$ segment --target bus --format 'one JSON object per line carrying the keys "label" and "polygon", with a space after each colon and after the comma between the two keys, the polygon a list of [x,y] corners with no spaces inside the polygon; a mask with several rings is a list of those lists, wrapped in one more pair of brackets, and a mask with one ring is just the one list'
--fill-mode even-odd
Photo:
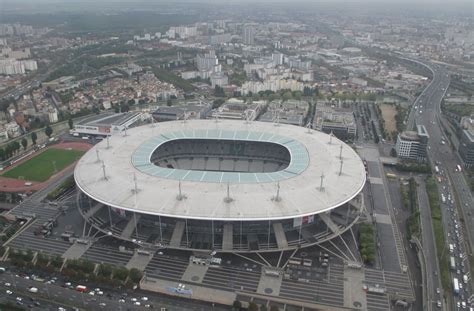
{"label": "bus", "polygon": [[459,282],[457,278],[453,278],[453,288],[454,294],[457,294],[455,295],[459,294]]}
{"label": "bus", "polygon": [[455,262],[455,258],[451,256],[450,259],[450,266],[452,270],[455,270],[456,267]]}
{"label": "bus", "polygon": [[396,179],[397,177],[398,176],[392,173],[386,173],[387,178],[392,179]]}
{"label": "bus", "polygon": [[435,166],[435,170],[436,174],[439,174],[439,168],[436,164]]}
{"label": "bus", "polygon": [[453,244],[449,244],[449,252],[452,253],[453,253],[454,249],[454,248]]}
{"label": "bus", "polygon": [[456,167],[456,168],[458,172],[462,172],[462,169],[460,165],[458,164]]}
{"label": "bus", "polygon": [[87,287],[82,285],[77,285],[76,287],[76,291],[81,292],[85,292],[87,291]]}

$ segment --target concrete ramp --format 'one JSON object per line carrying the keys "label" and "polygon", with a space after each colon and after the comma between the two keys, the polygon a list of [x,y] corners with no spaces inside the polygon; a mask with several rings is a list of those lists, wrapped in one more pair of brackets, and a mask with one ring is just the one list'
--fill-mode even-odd
{"label": "concrete ramp", "polygon": [[79,259],[92,245],[92,243],[82,244],[78,243],[74,243],[63,253],[61,257],[67,259]]}
{"label": "concrete ramp", "polygon": [[185,224],[184,221],[177,221],[177,222],[174,228],[170,242],[170,246],[179,247],[181,243],[182,238],[184,233],[185,228]]}
{"label": "concrete ramp", "polygon": [[85,219],[88,219],[98,212],[104,205],[101,203],[97,203],[90,209],[84,214]]}
{"label": "concrete ramp", "polygon": [[153,258],[153,252],[144,250],[138,251],[136,250],[125,267],[128,269],[136,268],[142,271],[144,271],[146,267]]}
{"label": "concrete ramp", "polygon": [[121,237],[125,238],[129,238],[132,236],[133,232],[135,229],[135,218],[138,225],[139,219],[140,221],[141,215],[139,214],[136,215],[132,215],[132,216],[123,230],[121,234]]}
{"label": "concrete ramp", "polygon": [[232,250],[233,246],[233,224],[229,223],[225,223],[223,229],[223,250]]}
{"label": "concrete ramp", "polygon": [[274,222],[273,225],[275,236],[277,243],[279,249],[284,249],[288,247],[288,243],[286,237],[286,236],[281,223],[279,222]]}
{"label": "concrete ramp", "polygon": [[201,265],[197,264],[189,263],[186,269],[181,278],[181,280],[194,283],[201,283],[204,279],[206,273],[209,268],[209,266],[205,265]]}
{"label": "concrete ramp", "polygon": [[335,233],[339,231],[339,230],[338,226],[334,223],[327,213],[320,213],[322,214],[318,214],[318,215],[328,227],[333,233]]}

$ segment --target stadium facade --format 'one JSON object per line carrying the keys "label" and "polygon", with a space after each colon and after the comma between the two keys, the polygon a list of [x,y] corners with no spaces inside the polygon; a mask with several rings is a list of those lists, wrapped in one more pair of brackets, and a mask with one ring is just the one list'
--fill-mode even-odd
{"label": "stadium facade", "polygon": [[331,135],[291,125],[225,120],[192,120],[167,122],[133,128],[99,143],[82,157],[76,166],[74,176],[80,191],[78,198],[79,210],[88,223],[106,234],[143,245],[199,251],[235,252],[263,252],[289,250],[320,243],[338,236],[355,224],[365,208],[361,192],[366,180],[365,168],[360,158],[352,148]]}

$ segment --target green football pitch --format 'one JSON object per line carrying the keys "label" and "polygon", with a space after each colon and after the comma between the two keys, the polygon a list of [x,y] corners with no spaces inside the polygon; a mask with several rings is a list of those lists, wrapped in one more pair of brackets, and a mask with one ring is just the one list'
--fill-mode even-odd
{"label": "green football pitch", "polygon": [[68,150],[51,148],[9,170],[2,175],[2,176],[11,178],[42,182],[46,180],[54,174],[61,171],[64,168],[80,158],[84,153],[83,151],[73,150]]}

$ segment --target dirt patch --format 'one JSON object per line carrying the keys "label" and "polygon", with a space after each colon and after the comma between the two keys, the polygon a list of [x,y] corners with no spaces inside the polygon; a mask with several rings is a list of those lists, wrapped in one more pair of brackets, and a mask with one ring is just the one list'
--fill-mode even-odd
{"label": "dirt patch", "polygon": [[397,115],[397,111],[394,105],[380,104],[380,108],[382,113],[383,120],[384,118],[386,132],[390,134],[391,133],[397,130],[395,116]]}
{"label": "dirt patch", "polygon": [[79,142],[65,142],[63,143],[62,143],[51,146],[52,148],[65,149],[71,149],[85,151],[89,150],[92,146],[91,144]]}

